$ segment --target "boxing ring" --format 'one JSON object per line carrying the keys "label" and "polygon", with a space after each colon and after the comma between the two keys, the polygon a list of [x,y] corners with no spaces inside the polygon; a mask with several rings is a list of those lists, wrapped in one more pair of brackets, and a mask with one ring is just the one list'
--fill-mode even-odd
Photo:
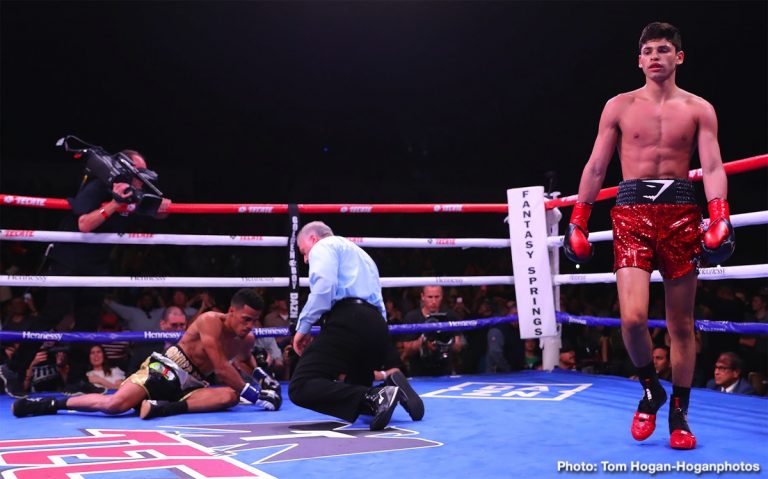
{"label": "boxing ring", "polygon": [[[0,473],[3,478],[117,477],[122,478],[210,477],[215,478],[275,477],[339,475],[356,478],[413,477],[556,477],[562,475],[608,475],[624,477],[715,474],[724,477],[765,474],[768,462],[768,399],[727,394],[696,388],[691,395],[689,420],[700,444],[692,451],[676,451],[669,448],[666,424],[667,407],[661,408],[657,433],[642,443],[634,441],[628,431],[640,389],[635,381],[625,378],[556,370],[414,378],[411,385],[425,399],[425,420],[413,423],[399,407],[385,431],[371,432],[362,420],[351,425],[292,405],[283,384],[284,403],[279,412],[265,412],[244,404],[221,413],[187,414],[144,421],[131,413],[110,417],[97,413],[60,412],[56,415],[15,419],[10,412],[11,397],[0,395]],[[107,234],[1,229],[0,240],[193,246],[279,247],[285,249],[291,236],[136,234]],[[284,214],[296,209],[304,214],[386,214],[509,213],[507,204],[351,205],[208,205],[173,204],[170,214]],[[0,286],[69,287],[289,287],[292,277],[72,277],[33,275],[0,275]],[[510,238],[402,238],[350,237],[363,248],[510,248]],[[560,274],[556,263],[563,237],[556,233],[558,209],[574,204],[575,196],[547,200],[546,208],[555,218],[545,243],[552,261],[552,286],[615,282],[614,273]],[[514,285],[515,275],[488,276],[382,277],[382,287]],[[104,333],[8,332],[0,332],[1,340],[42,340],[105,342],[121,340],[142,341],[144,332]],[[423,325],[391,326],[392,333],[437,330],[469,330],[519,319],[515,315]],[[768,264],[705,267],[700,273],[701,280],[766,278]],[[696,328],[705,331],[768,334],[767,324],[696,320]],[[0,195],[2,205],[58,209],[67,209],[66,200]],[[618,319],[577,316],[555,311],[557,322],[618,327]],[[768,167],[768,154],[725,164],[728,175]],[[768,211],[732,215],[734,228],[766,225]],[[259,336],[287,335],[286,327],[255,330]],[[590,241],[610,241],[611,231],[590,232]],[[601,190],[598,200],[615,197],[615,187]],[[665,327],[662,320],[650,320],[649,327]],[[693,170],[690,179],[701,179],[701,170]],[[299,286],[307,286],[306,278],[297,278]],[[179,333],[168,333],[168,339],[178,338]],[[661,281],[657,271],[650,280]]]}

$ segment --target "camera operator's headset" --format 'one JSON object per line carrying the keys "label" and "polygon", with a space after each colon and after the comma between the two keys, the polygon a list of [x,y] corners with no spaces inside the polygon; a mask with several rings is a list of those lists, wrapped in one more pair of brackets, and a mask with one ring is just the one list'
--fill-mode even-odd
{"label": "camera operator's headset", "polygon": [[[81,185],[81,189],[92,176],[100,180],[110,188],[117,182],[131,183],[131,179],[138,179],[151,193],[129,187],[131,194],[128,199],[112,194],[117,202],[134,204],[134,213],[155,217],[163,199],[163,194],[154,184],[158,179],[157,172],[144,168],[136,168],[130,158],[125,154],[121,152],[111,155],[99,146],[92,145],[72,135],[68,135],[59,139],[56,145],[64,148],[68,152],[74,152],[76,158],[85,157],[85,174]],[[73,140],[79,143],[78,147],[74,147],[69,144]]]}

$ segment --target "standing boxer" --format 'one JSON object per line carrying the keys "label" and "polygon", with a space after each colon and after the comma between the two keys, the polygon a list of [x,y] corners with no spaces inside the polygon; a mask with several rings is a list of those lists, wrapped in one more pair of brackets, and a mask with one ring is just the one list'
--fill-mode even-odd
{"label": "standing boxer", "polygon": [[[651,357],[651,341],[647,326],[650,273],[657,267],[664,280],[667,325],[671,338],[672,393],[669,418],[670,444],[675,449],[693,449],[697,442],[687,423],[687,413],[695,361],[695,347],[693,314],[697,277],[697,261],[703,252],[703,261],[720,263],[732,254],[734,241],[727,200],[727,181],[717,139],[717,119],[713,106],[704,100],[676,86],[676,69],[684,60],[679,30],[668,23],[655,22],[646,26],[641,35],[638,63],[646,78],[645,85],[639,89],[617,95],[606,103],[601,116],[596,141],[581,178],[578,196],[565,237],[564,250],[569,259],[582,264],[591,257],[592,249],[588,241],[587,221],[594,201],[602,185],[614,150],[618,150],[624,181],[620,182],[616,205],[611,211],[614,237],[615,270],[621,311],[622,336],[627,350],[640,378],[644,393],[633,419],[631,430],[635,440],[644,440],[654,432],[657,410],[667,401],[667,395],[658,380]],[[709,228],[702,234],[700,209],[696,204],[693,185],[688,178],[692,152],[697,149],[699,156],[710,218]]]}

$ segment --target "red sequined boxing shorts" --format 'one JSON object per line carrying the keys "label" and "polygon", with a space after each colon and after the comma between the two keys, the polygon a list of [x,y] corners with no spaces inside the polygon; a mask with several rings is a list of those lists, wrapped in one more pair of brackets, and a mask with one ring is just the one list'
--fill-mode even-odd
{"label": "red sequined boxing shorts", "polygon": [[[621,182],[619,189],[619,200],[610,212],[613,226],[614,262],[614,271],[626,267],[635,267],[651,272],[657,268],[664,279],[676,279],[686,275],[696,268],[701,251],[702,219],[701,209],[697,204],[690,202],[686,193],[684,203],[682,196],[672,203],[658,204],[643,200],[639,203],[635,200],[640,197],[639,192],[644,184],[655,182],[652,180],[633,180],[631,194],[625,191],[622,199],[622,185],[630,182]],[[646,195],[641,198],[648,198],[653,195]]]}

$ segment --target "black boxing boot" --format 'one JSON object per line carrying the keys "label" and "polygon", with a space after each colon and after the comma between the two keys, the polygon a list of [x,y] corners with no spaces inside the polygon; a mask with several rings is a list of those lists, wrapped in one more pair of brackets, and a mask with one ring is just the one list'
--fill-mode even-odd
{"label": "black boxing boot", "polygon": [[670,439],[670,446],[675,449],[689,450],[695,448],[697,443],[696,438],[691,431],[687,421],[687,414],[690,392],[690,388],[677,386],[673,386],[672,399],[670,403],[669,423]]}
{"label": "black boxing boot", "polygon": [[56,414],[57,410],[58,410],[55,397],[45,397],[43,398],[24,398],[16,400],[12,405],[12,411],[13,415],[19,418],[27,416],[35,416]]}
{"label": "black boxing boot", "polygon": [[659,382],[652,362],[644,367],[638,368],[638,373],[644,392],[643,396],[634,415],[631,430],[633,438],[639,441],[647,439],[655,430],[656,413],[661,406],[666,402],[667,398],[666,392]]}

